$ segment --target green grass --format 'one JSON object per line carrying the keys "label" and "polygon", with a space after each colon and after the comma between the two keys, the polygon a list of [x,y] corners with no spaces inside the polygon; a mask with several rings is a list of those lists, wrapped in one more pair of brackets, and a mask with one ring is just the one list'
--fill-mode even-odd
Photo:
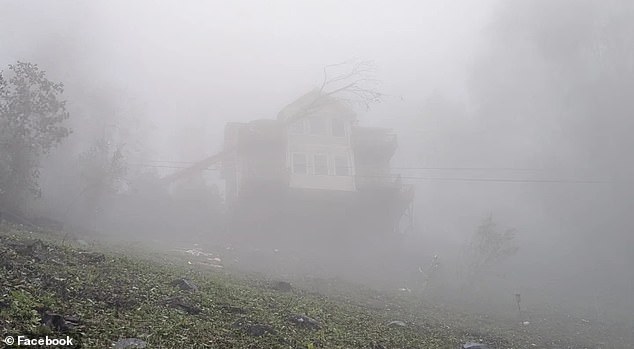
{"label": "green grass", "polygon": [[[119,339],[132,337],[146,341],[149,348],[385,348],[457,348],[466,340],[481,339],[496,348],[595,348],[597,343],[576,343],[576,338],[562,338],[501,326],[494,322],[480,321],[476,327],[469,314],[462,316],[439,308],[427,307],[413,300],[343,284],[340,292],[315,293],[302,288],[300,280],[290,293],[275,290],[266,278],[235,274],[190,264],[174,255],[115,248],[111,246],[85,248],[69,244],[61,235],[28,232],[4,224],[0,231],[0,334],[9,335],[27,334],[33,336],[48,334],[67,334],[79,341],[84,348],[108,348]],[[77,325],[67,329],[55,329],[41,324],[45,312],[60,314],[68,319],[77,319]],[[289,317],[297,314],[306,315],[322,323],[319,329],[302,328],[289,321]],[[197,291],[182,290],[171,282],[185,277],[199,287]],[[249,325],[264,324],[269,331],[260,337],[249,333]],[[407,327],[387,327],[390,320],[401,320],[407,323]]]}

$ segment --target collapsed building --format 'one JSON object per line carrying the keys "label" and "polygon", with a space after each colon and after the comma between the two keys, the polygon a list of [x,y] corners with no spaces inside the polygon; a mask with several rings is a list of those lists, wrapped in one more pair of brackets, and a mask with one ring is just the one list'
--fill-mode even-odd
{"label": "collapsed building", "polygon": [[311,244],[319,245],[323,241],[353,242],[359,239],[378,238],[406,229],[412,225],[413,186],[401,183],[400,176],[391,173],[390,162],[397,148],[397,136],[388,129],[359,126],[356,115],[347,104],[314,90],[282,109],[276,119],[262,119],[244,123],[231,122],[225,126],[224,150],[187,170],[172,176],[172,180],[184,176],[189,172],[200,170],[214,164],[220,164],[222,177],[225,182],[225,199],[228,216],[228,233],[263,243],[282,240],[286,243]]}

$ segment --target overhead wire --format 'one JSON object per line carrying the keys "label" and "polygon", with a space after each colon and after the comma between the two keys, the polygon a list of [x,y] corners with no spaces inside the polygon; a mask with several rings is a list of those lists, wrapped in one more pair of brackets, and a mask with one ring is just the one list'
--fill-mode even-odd
{"label": "overhead wire", "polygon": [[[362,174],[356,174],[355,177],[385,179],[397,179],[417,181],[447,181],[470,182],[487,182],[510,183],[558,183],[581,184],[600,184],[609,182],[600,180],[570,179],[536,178],[518,178],[464,177],[435,176],[433,177],[403,175],[397,174],[366,175]],[[544,171],[544,169],[493,168],[477,167],[393,167],[394,170],[448,170],[452,171],[457,170],[501,170]],[[138,163],[131,163],[128,165],[135,166],[155,168],[180,169],[187,169],[191,167],[187,166],[176,166]],[[201,170],[208,171],[218,171],[222,169],[216,167],[214,168],[209,167]],[[338,177],[338,175],[330,174],[326,176],[333,176]]]}

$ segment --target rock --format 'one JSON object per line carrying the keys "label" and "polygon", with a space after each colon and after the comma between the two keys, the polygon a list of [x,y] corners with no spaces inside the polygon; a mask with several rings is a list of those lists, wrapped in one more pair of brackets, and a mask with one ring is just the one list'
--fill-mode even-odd
{"label": "rock", "polygon": [[292,286],[289,282],[283,281],[275,281],[272,285],[271,287],[275,290],[283,292],[289,292],[292,290]]}
{"label": "rock", "polygon": [[295,325],[301,328],[316,330],[321,328],[321,326],[320,322],[307,316],[303,315],[293,315],[289,317],[289,321]]}
{"label": "rock", "polygon": [[146,348],[147,344],[146,342],[140,339],[136,338],[124,338],[126,339],[121,339],[112,345],[114,349],[118,349],[139,348]]}
{"label": "rock", "polygon": [[41,323],[52,330],[57,331],[67,331],[68,327],[64,318],[64,317],[58,314],[46,312],[42,316]]}
{"label": "rock", "polygon": [[402,321],[396,320],[394,320],[387,323],[388,328],[389,327],[406,327],[406,323]]}
{"label": "rock", "polygon": [[48,311],[44,311],[41,314],[41,324],[49,328],[54,331],[64,332],[69,330],[73,328],[79,324],[79,319],[72,317],[65,317],[59,314],[53,313]]}
{"label": "rock", "polygon": [[276,331],[269,325],[256,323],[254,324],[244,319],[239,319],[232,324],[233,328],[242,330],[250,336],[258,337],[262,336],[266,334],[276,334]]}
{"label": "rock", "polygon": [[268,333],[271,334],[275,334],[275,331],[271,326],[263,324],[254,324],[250,325],[247,325],[245,329],[247,334],[251,336],[255,336],[257,337],[262,336]]}
{"label": "rock", "polygon": [[187,314],[194,315],[200,314],[203,310],[198,307],[194,305],[193,305],[186,301],[179,298],[171,298],[167,300],[166,299],[165,304],[173,308],[178,309],[187,313]]}
{"label": "rock", "polygon": [[182,290],[196,292],[198,291],[198,287],[190,280],[188,279],[183,278],[172,281],[171,285],[177,287],[178,287]]}

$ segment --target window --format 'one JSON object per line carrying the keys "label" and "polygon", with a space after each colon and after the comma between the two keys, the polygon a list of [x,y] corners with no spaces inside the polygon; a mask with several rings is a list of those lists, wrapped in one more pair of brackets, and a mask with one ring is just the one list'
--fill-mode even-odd
{"label": "window", "polygon": [[335,175],[340,176],[349,176],[350,174],[350,168],[348,160],[348,157],[344,156],[337,156],[334,158],[335,168]]}
{"label": "window", "polygon": [[304,134],[304,120],[297,120],[289,125],[289,132],[295,134]]}
{"label": "window", "polygon": [[296,174],[307,174],[307,162],[306,155],[304,154],[298,153],[294,153],[292,156],[292,165],[293,173]]}
{"label": "window", "polygon": [[345,127],[344,123],[341,119],[335,118],[336,119],[332,119],[332,135],[336,137],[345,137]]}
{"label": "window", "polygon": [[328,130],[326,119],[317,117],[309,118],[310,134],[315,135],[327,135],[327,128]]}
{"label": "window", "polygon": [[317,175],[328,175],[328,159],[327,155],[323,154],[318,154],[314,155],[314,174]]}

